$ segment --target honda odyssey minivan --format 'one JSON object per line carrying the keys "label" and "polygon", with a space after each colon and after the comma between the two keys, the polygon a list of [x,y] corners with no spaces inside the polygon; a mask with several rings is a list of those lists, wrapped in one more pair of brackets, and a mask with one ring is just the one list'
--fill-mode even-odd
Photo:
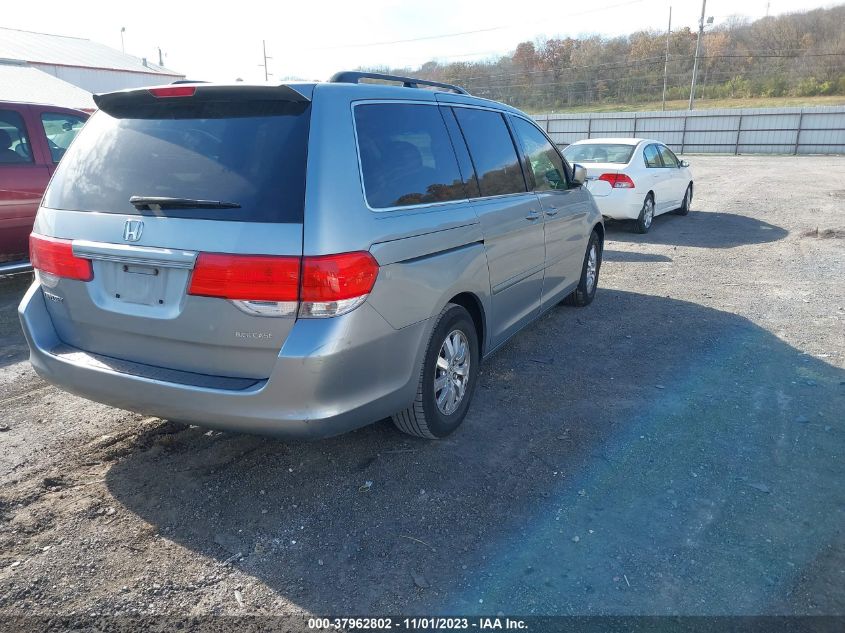
{"label": "honda odyssey minivan", "polygon": [[584,170],[569,165],[543,131],[517,109],[469,95],[460,87],[408,78],[346,72],[325,83],[268,86],[180,84],[97,95],[98,108],[64,156],[44,196],[29,243],[36,276],[19,309],[34,368],[44,379],[70,392],[122,408],[206,427],[300,437],[330,436],[391,416],[401,431],[427,438],[440,438],[455,430],[467,414],[482,360],[535,318],[564,300],[578,306],[589,304],[596,293],[604,235],[602,218],[584,184]]}

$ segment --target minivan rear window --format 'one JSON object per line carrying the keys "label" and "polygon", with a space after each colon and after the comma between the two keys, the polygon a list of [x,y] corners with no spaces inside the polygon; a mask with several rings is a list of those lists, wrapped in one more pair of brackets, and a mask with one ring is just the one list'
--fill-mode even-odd
{"label": "minivan rear window", "polygon": [[435,105],[409,104],[398,103],[361,104],[355,107],[355,120],[365,193],[369,205],[374,208],[385,208],[465,199],[467,194],[448,132],[439,108]]}
{"label": "minivan rear window", "polygon": [[[310,104],[289,102],[236,104],[179,102],[172,107],[165,105],[121,114],[119,118],[100,110],[92,116],[63,157],[45,194],[43,206],[55,209],[250,222],[299,223],[303,221]],[[138,209],[129,202],[132,196],[151,198],[175,198],[232,203],[223,208],[151,207]]]}

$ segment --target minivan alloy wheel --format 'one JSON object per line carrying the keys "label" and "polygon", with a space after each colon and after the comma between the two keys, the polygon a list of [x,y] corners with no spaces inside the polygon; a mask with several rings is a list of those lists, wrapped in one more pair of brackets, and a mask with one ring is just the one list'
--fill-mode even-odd
{"label": "minivan alloy wheel", "polygon": [[588,293],[592,292],[595,285],[597,273],[598,255],[597,246],[595,243],[591,243],[587,261],[587,268],[585,282],[586,280],[586,289]]}
{"label": "minivan alloy wheel", "polygon": [[469,379],[470,360],[469,344],[463,332],[459,330],[453,330],[447,336],[441,345],[437,361],[434,379],[434,387],[435,399],[439,410],[445,415],[450,415],[457,409],[464,397]]}
{"label": "minivan alloy wheel", "polygon": [[448,303],[436,318],[425,351],[417,385],[416,397],[410,405],[392,416],[394,422],[401,431],[422,438],[435,439],[447,436],[458,428],[467,414],[478,379],[480,364],[481,347],[475,322],[466,308],[461,305]]}

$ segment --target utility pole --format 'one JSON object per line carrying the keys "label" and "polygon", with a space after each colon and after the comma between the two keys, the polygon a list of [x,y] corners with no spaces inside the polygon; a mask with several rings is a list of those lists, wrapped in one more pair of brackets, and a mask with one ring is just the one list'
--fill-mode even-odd
{"label": "utility pole", "polygon": [[263,58],[264,62],[258,66],[263,66],[264,70],[265,77],[265,81],[269,81],[269,75],[267,61],[269,59],[273,59],[266,54],[266,41],[262,39]]}
{"label": "utility pole", "polygon": [[666,107],[667,76],[671,29],[672,13],[672,8],[670,4],[669,11],[669,22],[667,31],[665,53],[663,80],[662,106],[662,110],[665,111]]}
{"label": "utility pole", "polygon": [[126,29],[125,27],[121,27],[120,35],[121,37],[121,48],[123,53],[125,53],[124,37],[124,33]]}
{"label": "utility pole", "polygon": [[161,47],[158,47],[159,66],[163,67],[164,66],[163,61],[163,56]]}
{"label": "utility pole", "polygon": [[705,20],[706,0],[702,0],[702,11],[700,20],[697,40],[696,45],[694,64],[691,85],[691,89],[688,109],[693,111],[694,103],[696,82],[702,36],[703,35]]}

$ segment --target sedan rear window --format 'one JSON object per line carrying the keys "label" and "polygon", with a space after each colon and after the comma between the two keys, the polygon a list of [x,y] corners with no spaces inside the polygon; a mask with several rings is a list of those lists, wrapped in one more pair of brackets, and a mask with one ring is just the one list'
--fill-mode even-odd
{"label": "sedan rear window", "polygon": [[[116,118],[100,110],[89,120],[65,154],[45,195],[44,206],[57,209],[127,214],[152,214],[172,217],[257,222],[301,223],[303,217],[310,104],[287,102],[265,104],[252,102],[244,105],[204,103],[140,110]],[[184,205],[151,209],[129,203],[132,197],[189,199],[226,202],[229,206],[221,208],[193,208]]]}
{"label": "sedan rear window", "polygon": [[593,143],[584,143],[586,144],[571,145],[565,149],[563,153],[566,159],[571,163],[612,163],[625,164],[629,162],[636,146],[629,144]]}

